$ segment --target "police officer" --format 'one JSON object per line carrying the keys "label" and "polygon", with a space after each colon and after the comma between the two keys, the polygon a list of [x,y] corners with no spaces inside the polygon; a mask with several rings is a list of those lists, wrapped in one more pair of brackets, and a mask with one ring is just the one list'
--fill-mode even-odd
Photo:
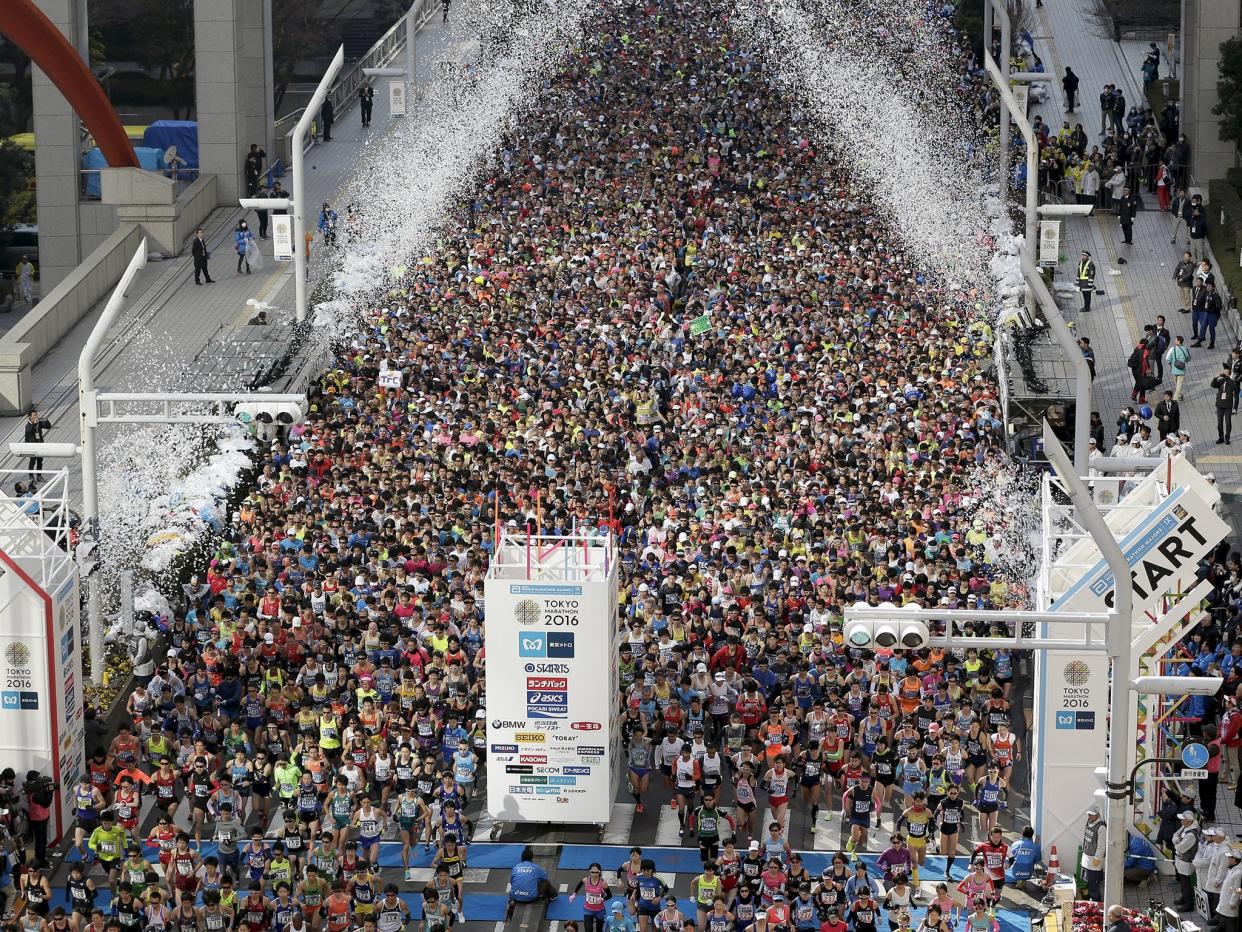
{"label": "police officer", "polygon": [[1095,287],[1095,280],[1096,268],[1089,251],[1084,250],[1081,255],[1077,273],[1077,285],[1082,294],[1083,301],[1082,312],[1091,312],[1091,300]]}

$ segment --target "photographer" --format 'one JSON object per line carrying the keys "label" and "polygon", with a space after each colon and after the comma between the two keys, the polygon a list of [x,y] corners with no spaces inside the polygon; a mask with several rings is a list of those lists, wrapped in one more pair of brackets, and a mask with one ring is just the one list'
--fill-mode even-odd
{"label": "photographer", "polygon": [[45,866],[48,838],[48,828],[50,817],[50,807],[54,800],[54,781],[32,769],[27,774],[22,790],[25,797],[31,837],[34,847],[34,864],[40,867]]}

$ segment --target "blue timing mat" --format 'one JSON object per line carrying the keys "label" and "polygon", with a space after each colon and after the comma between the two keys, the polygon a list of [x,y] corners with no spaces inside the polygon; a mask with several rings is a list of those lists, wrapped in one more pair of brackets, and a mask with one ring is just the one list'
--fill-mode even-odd
{"label": "blue timing mat", "polygon": [[[563,893],[548,906],[546,918],[550,921],[581,920],[584,914],[581,897],[572,904],[568,901],[568,895]],[[1002,932],[1031,932],[1032,925],[1029,913],[1025,910],[1013,909],[1000,909],[996,917]],[[694,900],[688,898],[679,898],[678,907],[687,918],[696,916]],[[925,909],[912,910],[912,925],[916,926],[926,913]],[[625,901],[614,898],[607,905],[606,917],[610,915],[613,903]],[[881,909],[882,919],[878,925],[883,927],[888,919],[885,911]],[[627,907],[625,915],[630,915]]]}
{"label": "blue timing mat", "polygon": [[[629,859],[629,846],[587,845],[563,845],[557,869],[585,871],[591,863],[598,862],[603,866],[606,875],[614,872],[618,866]],[[702,873],[702,865],[697,848],[651,847],[643,849],[643,857],[653,859],[657,872],[696,874]],[[808,872],[817,877],[825,869],[830,867],[834,851],[804,851],[799,853]],[[928,857],[926,863],[919,868],[920,880],[944,881],[947,858],[937,855]],[[968,855],[956,858],[951,879],[956,881],[965,876],[969,860]],[[879,855],[869,853],[857,856],[868,865],[869,876],[876,877],[881,874],[876,865]],[[471,846],[470,866],[475,866],[474,849],[480,846]]]}
{"label": "blue timing mat", "polygon": [[[519,861],[524,846],[517,844],[480,843],[467,846],[467,858],[469,867],[482,869],[501,868],[510,868]],[[379,862],[381,868],[401,868],[401,842],[381,842]],[[411,847],[411,867],[431,867],[435,852],[425,852],[420,844]],[[199,852],[202,857],[217,855],[218,845],[204,842]],[[75,846],[64,859],[70,863],[82,860],[81,854]],[[152,849],[144,853],[144,859],[153,864],[158,860],[158,851]]]}

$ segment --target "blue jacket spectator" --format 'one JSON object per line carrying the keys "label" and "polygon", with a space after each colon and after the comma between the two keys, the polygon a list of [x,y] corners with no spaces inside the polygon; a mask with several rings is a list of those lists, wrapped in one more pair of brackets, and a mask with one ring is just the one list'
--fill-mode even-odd
{"label": "blue jacket spectator", "polygon": [[1123,868],[1125,881],[1131,883],[1140,883],[1153,876],[1156,870],[1157,856],[1156,850],[1150,842],[1140,834],[1131,831],[1127,833],[1128,839],[1126,853]]}
{"label": "blue jacket spectator", "polygon": [[511,919],[517,903],[527,904],[542,899],[552,902],[558,895],[549,882],[547,873],[542,867],[535,863],[533,850],[530,846],[526,846],[519,861],[511,870],[509,901],[506,913],[506,921]]}

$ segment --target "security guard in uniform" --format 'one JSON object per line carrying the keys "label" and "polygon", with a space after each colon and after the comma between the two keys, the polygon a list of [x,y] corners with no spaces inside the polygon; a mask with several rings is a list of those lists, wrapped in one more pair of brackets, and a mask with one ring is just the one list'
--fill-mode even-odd
{"label": "security guard in uniform", "polygon": [[1082,294],[1083,301],[1082,312],[1090,312],[1092,295],[1095,289],[1095,280],[1096,268],[1089,251],[1084,250],[1081,255],[1077,276],[1077,286]]}

